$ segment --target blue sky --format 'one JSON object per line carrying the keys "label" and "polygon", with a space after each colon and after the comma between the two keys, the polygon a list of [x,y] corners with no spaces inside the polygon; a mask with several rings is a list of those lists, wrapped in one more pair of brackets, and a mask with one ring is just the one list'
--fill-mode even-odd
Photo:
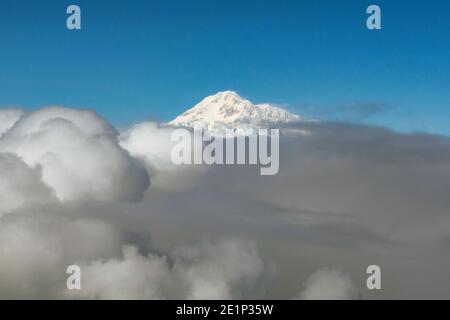
{"label": "blue sky", "polygon": [[[272,102],[298,113],[329,119],[384,125],[402,131],[422,131],[450,134],[450,3],[444,0],[412,1],[290,0],[168,0],[102,1],[98,0],[44,1],[1,0],[0,8],[0,106],[20,106],[29,110],[51,104],[94,109],[118,127],[146,119],[170,120],[205,96],[223,90],[234,90],[255,102]],[[382,31],[369,31],[366,27],[366,7],[376,3],[382,8]],[[82,31],[66,30],[66,7],[71,4],[80,5],[82,12]]]}

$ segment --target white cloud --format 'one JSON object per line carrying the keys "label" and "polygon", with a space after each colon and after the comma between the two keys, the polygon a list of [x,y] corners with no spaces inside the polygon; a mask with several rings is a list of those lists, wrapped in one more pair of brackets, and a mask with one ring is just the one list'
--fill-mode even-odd
{"label": "white cloud", "polygon": [[171,155],[172,148],[178,143],[171,141],[171,135],[174,129],[173,127],[161,125],[154,122],[144,122],[135,125],[120,134],[119,139],[119,143],[122,148],[126,150],[146,168],[150,175],[155,188],[169,190],[190,188],[209,168],[202,166],[176,165],[172,162]]}
{"label": "white cloud", "polygon": [[119,259],[112,259],[105,261],[100,260],[81,267],[82,273],[82,291],[65,291],[67,297],[88,299],[161,299],[165,298],[167,293],[165,286],[167,282],[171,280],[169,268],[166,259],[151,255],[146,257],[139,254],[136,247],[130,246],[123,247],[123,257]]}
{"label": "white cloud", "polygon": [[67,297],[106,299],[228,299],[247,298],[255,295],[261,281],[265,275],[265,264],[253,243],[239,240],[225,240],[213,244],[207,243],[191,246],[183,246],[167,256],[160,256],[152,254],[145,256],[141,255],[135,247],[127,246],[123,248],[123,257],[119,259],[101,260],[90,263],[81,267],[83,278],[81,291],[66,291]]}
{"label": "white cloud", "polygon": [[254,243],[245,241],[233,240],[227,240],[215,244],[205,243],[200,246],[194,247],[184,247],[176,250],[174,254],[175,265],[174,269],[180,278],[185,282],[188,289],[186,298],[191,299],[241,299],[251,297],[256,295],[258,290],[258,285],[264,276],[267,276],[265,263],[262,258]]}
{"label": "white cloud", "polygon": [[171,127],[162,127],[158,124],[154,122],[142,122],[121,133],[119,140],[120,146],[129,152],[133,156],[141,159],[149,169],[154,168],[160,170],[174,169],[170,156],[172,147],[174,144],[171,140],[171,134],[173,130]]}
{"label": "white cloud", "polygon": [[299,298],[306,300],[343,300],[358,299],[358,293],[349,275],[345,274],[338,270],[322,269],[313,273],[307,281],[305,290],[300,294]]}
{"label": "white cloud", "polygon": [[7,132],[0,138],[0,152],[6,152],[13,153],[20,157],[30,166],[34,168],[41,167],[42,173],[42,180],[53,189],[59,200],[66,201],[85,199],[110,200],[135,200],[141,197],[149,185],[149,179],[146,171],[118,145],[116,134],[115,130],[92,111],[70,109],[59,107],[51,107],[42,109],[24,116]]}
{"label": "white cloud", "polygon": [[22,117],[24,113],[22,110],[18,109],[0,109],[0,136],[6,132],[9,129]]}
{"label": "white cloud", "polygon": [[0,217],[4,214],[26,206],[32,206],[42,204],[47,204],[56,201],[51,189],[44,184],[41,179],[41,173],[39,168],[31,168],[15,155],[11,154],[0,153]]}

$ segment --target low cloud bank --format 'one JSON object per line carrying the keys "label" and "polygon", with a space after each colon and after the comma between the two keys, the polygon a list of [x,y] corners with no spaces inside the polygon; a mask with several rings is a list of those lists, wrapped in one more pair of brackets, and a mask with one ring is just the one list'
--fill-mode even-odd
{"label": "low cloud bank", "polygon": [[[274,176],[261,178],[257,166],[174,167],[170,160],[170,128],[149,122],[135,125],[121,134],[93,111],[51,107],[28,113],[0,110],[0,298],[130,298],[165,299],[232,298],[333,299],[377,298],[450,298],[444,279],[450,279],[450,257],[448,253],[450,234],[450,138],[424,134],[399,134],[383,128],[334,123],[300,123],[289,125],[280,141],[280,173]],[[365,269],[372,264],[381,265],[383,289],[378,292],[369,292],[365,287]],[[65,289],[67,265],[78,264],[82,267],[83,290],[69,292]]]}

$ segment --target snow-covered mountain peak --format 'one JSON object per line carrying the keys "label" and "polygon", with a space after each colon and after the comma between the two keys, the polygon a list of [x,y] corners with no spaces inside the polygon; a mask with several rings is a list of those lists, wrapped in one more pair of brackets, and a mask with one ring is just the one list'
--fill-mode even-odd
{"label": "snow-covered mountain peak", "polygon": [[212,133],[218,132],[223,134],[226,129],[245,130],[253,128],[263,128],[273,126],[274,124],[302,120],[299,116],[278,107],[268,104],[262,104],[256,105],[244,98],[243,98],[233,91],[223,91],[207,97],[192,108],[188,110],[169,123],[171,125],[192,128],[197,125]]}
{"label": "snow-covered mountain peak", "polygon": [[238,95],[236,92],[232,91],[223,91],[207,97],[202,101],[205,102],[220,103],[218,102],[226,103],[235,103],[244,101],[248,102],[248,100],[246,100]]}

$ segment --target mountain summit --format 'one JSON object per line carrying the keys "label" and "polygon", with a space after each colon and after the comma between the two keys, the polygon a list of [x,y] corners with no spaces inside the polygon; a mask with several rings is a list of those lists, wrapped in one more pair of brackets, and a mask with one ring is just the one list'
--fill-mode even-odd
{"label": "mountain summit", "polygon": [[302,120],[299,116],[291,113],[278,107],[268,104],[261,104],[255,105],[248,100],[243,98],[233,91],[224,91],[207,97],[192,108],[188,110],[169,123],[170,125],[191,128],[198,126],[211,133],[225,133],[225,129],[234,129],[238,131],[254,128],[263,128],[272,127],[277,124]]}

